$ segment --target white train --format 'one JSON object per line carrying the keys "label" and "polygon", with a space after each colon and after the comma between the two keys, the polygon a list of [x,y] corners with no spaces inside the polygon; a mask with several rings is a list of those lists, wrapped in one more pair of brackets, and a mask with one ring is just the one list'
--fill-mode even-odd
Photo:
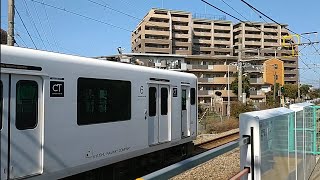
{"label": "white train", "polygon": [[190,144],[197,134],[197,78],[192,74],[176,72],[101,60],[1,45],[1,81],[0,85],[1,115],[1,142],[1,179],[57,179],[88,171],[135,157],[180,145]]}

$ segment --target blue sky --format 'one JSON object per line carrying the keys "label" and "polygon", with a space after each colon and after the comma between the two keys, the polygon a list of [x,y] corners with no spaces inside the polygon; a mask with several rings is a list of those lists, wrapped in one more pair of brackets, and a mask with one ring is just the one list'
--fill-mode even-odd
{"label": "blue sky", "polygon": [[[92,0],[133,16],[129,17],[125,15],[107,8],[99,6],[87,0],[15,0],[17,8],[34,42],[39,49],[84,56],[95,56],[116,54],[119,46],[124,48],[126,52],[130,52],[130,33],[149,10],[154,7],[188,11],[194,13],[205,13],[215,15],[223,15],[222,13],[206,5],[199,0],[96,0]],[[289,24],[289,28],[297,33],[301,33],[315,31],[320,32],[320,0],[314,0],[304,1],[296,0],[246,0],[251,4],[280,23]],[[316,69],[314,64],[320,64],[320,51],[318,55],[313,46],[308,46],[303,49],[300,58],[303,60],[299,62],[301,82],[315,85],[319,88],[320,80],[320,66]],[[264,21],[257,14],[239,0],[224,0],[249,20],[252,21]],[[20,20],[18,14],[16,14],[15,21],[16,33],[20,36],[16,38],[19,45],[34,48],[34,46]],[[67,13],[35,2],[42,2],[74,12],[104,22],[100,23]],[[1,28],[7,30],[7,0],[1,0]],[[212,4],[243,20],[241,16],[235,12],[220,0],[207,0]],[[313,35],[308,38],[314,41],[318,41],[320,35],[317,36]],[[41,41],[35,27],[32,22],[32,18],[43,41]],[[117,28],[102,23],[111,24],[121,28]],[[320,44],[315,44],[316,49],[320,48]],[[227,16],[227,20],[237,21]],[[302,61],[306,63],[310,68],[306,67]]]}

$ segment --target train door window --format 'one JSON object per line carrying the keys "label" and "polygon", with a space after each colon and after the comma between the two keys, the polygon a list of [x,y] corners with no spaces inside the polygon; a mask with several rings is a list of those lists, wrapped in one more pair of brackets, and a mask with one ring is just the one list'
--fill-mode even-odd
{"label": "train door window", "polygon": [[20,130],[31,129],[32,129],[36,127],[38,122],[38,86],[37,82],[29,80],[21,80],[17,82],[16,87],[16,128]]}
{"label": "train door window", "polygon": [[77,121],[78,125],[83,125],[103,123],[119,121],[130,120],[131,116],[131,81],[113,80],[104,79],[82,78],[78,78],[77,111]]}
{"label": "train door window", "polygon": [[186,99],[187,101],[186,96],[186,91],[184,88],[182,91],[182,110],[186,110]]}
{"label": "train door window", "polygon": [[167,115],[168,111],[168,89],[166,88],[161,88],[161,115]]}
{"label": "train door window", "polygon": [[154,87],[149,87],[149,115],[150,117],[155,116],[156,116],[156,111],[157,95],[157,89]]}
{"label": "train door window", "polygon": [[3,108],[2,110],[3,106],[3,88],[2,81],[0,81],[0,129],[2,129],[2,118]]}
{"label": "train door window", "polygon": [[195,88],[191,88],[190,94],[191,92],[191,97],[190,104],[193,105],[194,105],[196,101],[196,97]]}

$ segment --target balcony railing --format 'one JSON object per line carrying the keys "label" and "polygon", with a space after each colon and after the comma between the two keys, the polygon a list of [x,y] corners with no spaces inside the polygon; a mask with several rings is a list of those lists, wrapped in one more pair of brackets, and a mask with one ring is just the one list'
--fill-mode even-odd
{"label": "balcony railing", "polygon": [[[212,78],[198,78],[199,85],[200,84],[227,84],[228,82],[228,78],[224,77],[216,77]],[[235,77],[230,77],[229,81],[230,85],[235,79]]]}
{"label": "balcony railing", "polygon": [[263,84],[264,82],[263,83],[263,78],[250,78],[250,83],[253,84]]}
{"label": "balcony railing", "polygon": [[[208,71],[225,72],[227,72],[228,70],[228,66],[226,65],[187,65],[187,69],[190,70],[198,71],[196,70]],[[237,71],[237,68],[235,66],[231,66],[230,64],[229,69],[230,73],[231,72]]]}

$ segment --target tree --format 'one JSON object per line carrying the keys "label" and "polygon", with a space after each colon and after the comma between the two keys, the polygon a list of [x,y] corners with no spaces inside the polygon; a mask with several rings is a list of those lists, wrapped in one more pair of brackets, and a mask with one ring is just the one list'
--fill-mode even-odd
{"label": "tree", "polygon": [[305,96],[309,93],[310,87],[313,87],[311,85],[303,84],[302,86],[301,84],[300,90],[300,94]]}
{"label": "tree", "polygon": [[[249,98],[250,96],[250,80],[248,76],[243,75],[242,79],[242,83],[243,91],[244,92],[246,93],[246,97]],[[232,83],[231,82],[230,88],[234,94],[238,94],[238,75]]]}
{"label": "tree", "polygon": [[276,88],[275,86],[276,90],[275,88],[276,92],[275,90],[276,94],[276,98],[274,101],[273,96],[274,90],[274,86],[271,87],[271,91],[267,92],[266,95],[266,101],[269,106],[279,107],[278,104],[279,101],[278,92],[280,86],[279,83],[276,83]]}
{"label": "tree", "polygon": [[286,97],[288,97],[292,99],[296,99],[297,97],[298,90],[298,86],[294,84],[286,84],[282,87],[284,87],[284,91],[283,95]]}
{"label": "tree", "polygon": [[313,99],[320,98],[320,89],[316,89],[309,92],[309,94],[310,98]]}

